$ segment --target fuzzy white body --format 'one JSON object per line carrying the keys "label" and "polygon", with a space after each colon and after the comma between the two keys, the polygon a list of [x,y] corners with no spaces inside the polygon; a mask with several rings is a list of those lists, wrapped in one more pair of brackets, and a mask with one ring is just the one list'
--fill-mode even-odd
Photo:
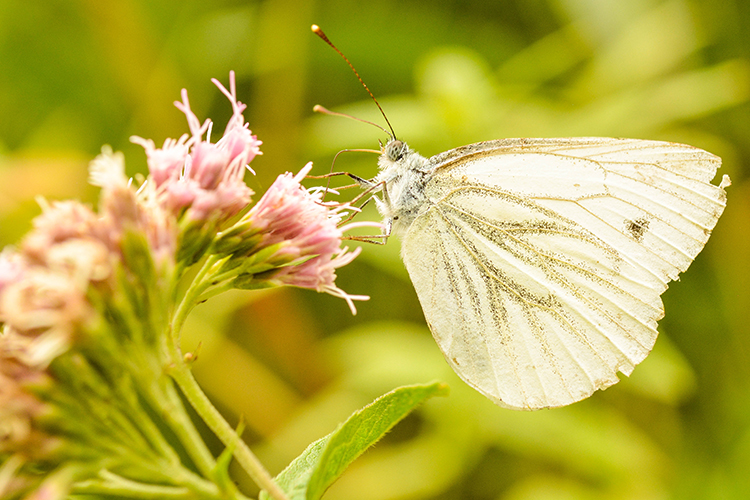
{"label": "fuzzy white body", "polygon": [[431,177],[433,169],[426,158],[409,149],[407,145],[399,141],[390,141],[386,146],[378,161],[379,173],[371,182],[376,185],[382,185],[383,199],[374,198],[378,209],[383,217],[386,228],[386,234],[402,234],[425,206],[425,198],[424,187]]}

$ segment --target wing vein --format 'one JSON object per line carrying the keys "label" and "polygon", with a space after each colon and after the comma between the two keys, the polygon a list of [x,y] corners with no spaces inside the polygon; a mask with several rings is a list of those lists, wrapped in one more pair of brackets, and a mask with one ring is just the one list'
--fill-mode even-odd
{"label": "wing vein", "polygon": [[[587,337],[583,335],[570,323],[568,319],[556,309],[546,305],[529,301],[510,287],[504,284],[502,280],[482,262],[465,241],[455,230],[453,226],[442,211],[439,206],[434,205],[448,226],[451,231],[466,250],[480,266],[485,269],[486,275],[492,278],[511,294],[517,297],[522,303],[542,309],[560,318],[560,320],[568,324],[572,332],[575,332],[578,337],[596,356],[600,358],[603,364],[607,365],[606,359],[602,358],[597,349],[592,345]],[[610,339],[605,334],[605,337],[613,349],[619,352],[624,357],[629,359],[626,353]],[[589,319],[585,316],[583,316],[596,332],[600,329]],[[615,322],[625,332],[627,336],[640,345],[639,341],[631,336],[622,326]]]}
{"label": "wing vein", "polygon": [[[561,265],[571,267],[592,279],[594,281],[602,282],[613,287],[618,287],[615,283],[604,278],[587,269],[570,262],[565,261],[543,251],[541,251],[522,240],[510,234],[516,231],[529,230],[526,228],[503,228],[476,216],[446,201],[440,201],[459,213],[478,222],[485,224],[496,230],[505,234],[520,245],[550,260],[556,261]],[[644,301],[639,297],[624,289],[621,291],[634,300],[648,307],[654,309],[652,305]],[[572,231],[557,231],[545,230],[543,231],[576,238],[580,238],[581,235]],[[599,246],[600,243],[587,238],[588,241]]]}
{"label": "wing vein", "polygon": [[[543,258],[540,263],[547,273],[548,277],[554,281],[585,304],[606,318],[614,325],[628,338],[647,352],[651,350],[649,346],[644,345],[642,341],[631,333],[621,322],[611,315],[609,311],[581,293],[571,282],[548,264]],[[589,273],[587,270],[548,255],[506,233],[502,228],[477,218],[473,215],[444,202],[453,209],[471,218],[489,226],[497,230],[533,252],[546,258],[551,261],[556,261],[563,265],[572,266],[584,273]],[[491,276],[502,284],[502,280],[483,264],[481,260],[471,251],[468,245],[454,229],[454,225],[448,220],[446,214],[436,206],[441,216],[454,234],[472,256],[487,272]],[[596,331],[601,331],[599,327],[592,321],[581,307],[569,302],[569,306],[578,313]],[[638,323],[649,331],[653,330],[652,326],[646,323],[638,316],[634,316],[620,304],[611,302],[621,311],[630,317],[635,319]],[[528,301],[521,295],[514,291],[525,303],[557,312],[555,309]],[[604,335],[608,342],[622,354],[625,358],[630,359],[628,355],[611,340],[608,336]],[[599,280],[614,286],[615,284],[592,274],[594,281]],[[625,292],[637,301],[653,309],[651,305]],[[467,226],[466,231],[473,230]],[[589,343],[592,350],[596,349]],[[476,237],[481,235],[475,232]],[[507,287],[510,291],[513,288]]]}

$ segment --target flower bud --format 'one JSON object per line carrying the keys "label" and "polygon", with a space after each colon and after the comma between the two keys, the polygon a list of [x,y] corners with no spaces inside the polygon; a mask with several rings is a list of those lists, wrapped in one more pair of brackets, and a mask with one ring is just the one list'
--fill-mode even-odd
{"label": "flower bud", "polygon": [[[276,180],[238,225],[245,228],[246,234],[255,244],[251,247],[254,252],[276,245],[274,253],[266,259],[278,268],[275,272],[265,274],[271,284],[298,286],[332,294],[344,298],[354,311],[352,300],[365,300],[366,296],[350,296],[335,286],[335,269],[352,261],[359,252],[359,248],[353,252],[342,246],[343,230],[339,225],[349,206],[345,204],[324,204],[321,191],[308,191],[299,183],[312,168],[311,162],[305,166],[297,176],[287,173],[280,176]],[[224,237],[238,238],[238,234],[229,231],[226,235],[221,235],[217,241],[217,247],[226,247]],[[258,276],[253,280],[240,277],[238,283],[243,283],[243,288],[256,281]]]}

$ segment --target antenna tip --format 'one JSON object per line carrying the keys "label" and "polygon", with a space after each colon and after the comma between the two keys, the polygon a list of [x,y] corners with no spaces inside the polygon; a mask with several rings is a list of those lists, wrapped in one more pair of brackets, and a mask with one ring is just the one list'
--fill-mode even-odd
{"label": "antenna tip", "polygon": [[317,25],[313,24],[311,27],[312,32],[322,39],[327,43],[332,46],[334,46],[333,45],[327,37],[321,28]]}
{"label": "antenna tip", "polygon": [[335,113],[320,105],[316,105],[313,107],[313,111],[317,113],[332,115],[336,115],[338,113]]}

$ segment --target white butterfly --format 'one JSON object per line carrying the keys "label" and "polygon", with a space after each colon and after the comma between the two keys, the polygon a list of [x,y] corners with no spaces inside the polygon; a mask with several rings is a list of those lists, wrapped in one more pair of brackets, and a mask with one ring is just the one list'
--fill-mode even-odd
{"label": "white butterfly", "polygon": [[[710,183],[722,161],[717,156],[687,145],[656,141],[600,138],[512,139],[484,142],[453,149],[426,159],[396,138],[389,124],[391,139],[381,151],[378,176],[369,181],[348,174],[371,192],[381,191],[381,198],[373,198],[384,219],[385,234],[402,233],[402,257],[417,293],[428,324],[448,363],[462,379],[501,406],[517,409],[535,409],[568,405],[618,382],[617,371],[627,375],[648,355],[657,338],[657,321],[665,315],[660,295],[691,263],[704,246],[725,207],[729,177],[725,175],[718,187]],[[311,29],[345,59],[387,120],[377,101],[346,57],[315,24]],[[340,116],[320,106],[315,110]]]}
{"label": "white butterfly", "polygon": [[720,165],[719,157],[687,145],[654,141],[601,138],[567,138],[559,139],[507,139],[464,146],[426,159],[395,138],[386,143],[379,160],[379,175],[365,184],[382,192],[376,200],[387,230],[402,234],[402,256],[435,339],[449,364],[463,380],[501,406],[518,409],[557,407],[576,402],[619,381],[616,372],[627,374],[648,355],[657,337],[657,321],[665,315],[660,296],[701,251],[725,206],[727,175],[718,187],[710,183]]}

